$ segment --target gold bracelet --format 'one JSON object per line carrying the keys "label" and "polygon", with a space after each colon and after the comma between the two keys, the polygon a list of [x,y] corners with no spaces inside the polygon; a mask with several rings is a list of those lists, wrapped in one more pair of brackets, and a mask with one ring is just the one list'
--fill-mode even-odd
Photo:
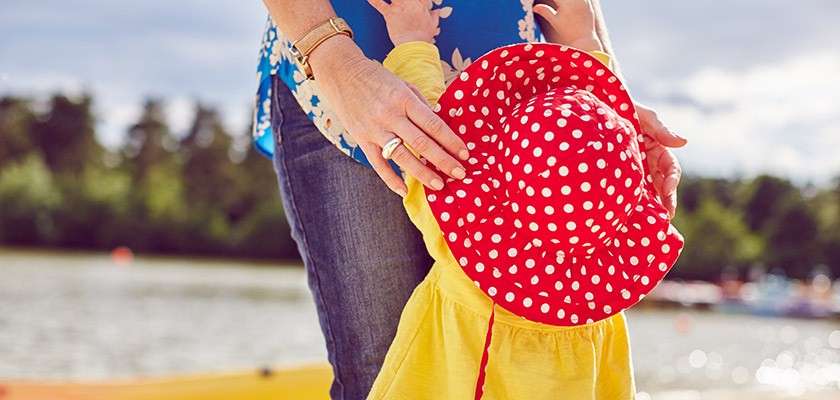
{"label": "gold bracelet", "polygon": [[309,56],[314,49],[327,40],[338,35],[345,35],[351,38],[353,37],[353,31],[347,22],[343,18],[333,17],[309,31],[304,36],[292,43],[291,51],[296,63],[306,77],[306,79],[314,79],[312,69],[309,63]]}

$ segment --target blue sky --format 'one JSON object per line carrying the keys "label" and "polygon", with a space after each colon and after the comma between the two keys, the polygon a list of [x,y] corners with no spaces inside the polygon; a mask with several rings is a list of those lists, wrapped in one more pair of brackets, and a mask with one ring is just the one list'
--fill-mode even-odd
{"label": "blue sky", "polygon": [[[635,97],[656,107],[666,122],[692,141],[689,147],[678,152],[686,171],[712,175],[747,175],[770,171],[802,181],[824,182],[840,173],[840,78],[836,75],[840,69],[840,2],[833,0],[734,0],[730,1],[602,0],[619,60]],[[210,103],[224,110],[230,130],[244,131],[249,117],[249,108],[255,86],[254,67],[265,11],[260,0],[198,0],[125,2],[98,0],[5,0],[0,18],[0,94],[14,93],[41,96],[57,89],[76,93],[87,89],[95,94],[102,142],[116,144],[127,125],[137,117],[142,98],[155,95],[169,100],[169,121],[177,131],[189,124],[194,98]]]}

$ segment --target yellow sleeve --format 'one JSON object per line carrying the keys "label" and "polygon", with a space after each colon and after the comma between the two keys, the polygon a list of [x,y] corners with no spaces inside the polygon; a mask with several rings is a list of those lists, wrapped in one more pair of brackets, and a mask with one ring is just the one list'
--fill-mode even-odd
{"label": "yellow sleeve", "polygon": [[604,52],[598,51],[591,51],[590,54],[600,61],[603,64],[612,70],[611,58],[610,55]]}
{"label": "yellow sleeve", "polygon": [[402,44],[394,48],[388,55],[383,63],[384,67],[405,81],[417,87],[429,104],[435,104],[445,88],[445,80],[437,47],[427,42],[416,41]]}

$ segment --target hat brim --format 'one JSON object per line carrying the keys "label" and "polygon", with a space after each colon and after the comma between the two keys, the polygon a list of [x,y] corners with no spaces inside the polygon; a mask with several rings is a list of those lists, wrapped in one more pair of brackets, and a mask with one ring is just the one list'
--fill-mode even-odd
{"label": "hat brim", "polygon": [[[635,304],[659,283],[675,263],[683,244],[682,236],[671,226],[667,212],[652,189],[652,180],[643,159],[644,135],[636,135],[640,157],[641,189],[634,197],[633,211],[621,225],[618,233],[592,253],[567,255],[561,260],[554,260],[545,269],[540,264],[551,258],[544,250],[532,245],[533,238],[517,233],[528,228],[514,225],[516,212],[509,207],[509,193],[494,185],[492,158],[503,157],[491,136],[502,134],[492,123],[519,102],[556,87],[574,87],[592,93],[633,126],[635,132],[641,132],[633,102],[619,79],[605,66],[586,52],[556,44],[539,43],[506,46],[489,52],[471,64],[449,85],[434,110],[468,145],[472,155],[465,180],[449,180],[442,191],[427,190],[427,200],[453,255],[469,278],[498,304],[513,313],[533,321],[553,325],[578,325],[602,320]],[[499,238],[522,249],[510,257],[490,253],[475,240],[474,232],[499,232]],[[464,194],[486,184],[486,201],[469,198]],[[514,86],[503,74],[518,78],[518,84]]]}

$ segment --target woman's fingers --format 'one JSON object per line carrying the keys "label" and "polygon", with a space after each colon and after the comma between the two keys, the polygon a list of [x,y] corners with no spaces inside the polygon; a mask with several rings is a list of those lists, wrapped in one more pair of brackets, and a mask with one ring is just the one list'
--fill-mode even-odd
{"label": "woman's fingers", "polygon": [[541,16],[550,22],[556,17],[557,12],[555,8],[550,5],[544,4],[538,4],[533,6],[533,12]]}
{"label": "woman's fingers", "polygon": [[444,182],[442,178],[414,156],[405,145],[398,145],[391,155],[391,159],[395,162],[402,168],[404,172],[414,177],[427,186],[435,190],[439,190],[443,188]]}
{"label": "woman's fingers", "polygon": [[675,155],[669,150],[663,147],[656,160],[656,173],[660,178],[661,183],[658,185],[657,190],[664,205],[668,211],[670,216],[673,217],[676,211],[677,205],[677,189],[681,176],[681,167]]}
{"label": "woman's fingers", "polygon": [[402,119],[393,128],[404,142],[406,144],[417,153],[441,171],[456,179],[463,179],[466,174],[464,167],[432,139],[406,119]]}
{"label": "woman's fingers", "polygon": [[426,101],[426,100],[418,88],[414,85],[410,83],[406,82],[406,84],[411,90],[418,99],[424,102]]}
{"label": "woman's fingers", "polygon": [[[434,140],[433,146],[441,145],[449,154],[455,155],[462,160],[467,160],[469,157],[469,153],[465,144],[429,107],[424,101],[413,98],[406,104],[406,112],[408,119],[425,133],[430,138]],[[440,169],[449,173],[445,165],[439,165],[431,158],[419,149],[414,147],[418,151],[431,162]],[[415,145],[409,141],[408,143],[413,146]]]}
{"label": "woman's fingers", "polygon": [[369,4],[381,14],[385,14],[388,8],[389,4],[383,0],[367,0]]}
{"label": "woman's fingers", "polygon": [[674,148],[683,146],[687,144],[687,140],[673,132],[666,126],[662,122],[655,111],[648,107],[637,103],[636,107],[643,132],[648,135],[661,144],[665,146]]}
{"label": "woman's fingers", "polygon": [[388,162],[381,155],[381,148],[373,144],[366,143],[360,145],[368,160],[371,164],[374,170],[388,187],[388,188],[402,197],[405,197],[407,193],[407,189],[402,179],[396,173]]}

